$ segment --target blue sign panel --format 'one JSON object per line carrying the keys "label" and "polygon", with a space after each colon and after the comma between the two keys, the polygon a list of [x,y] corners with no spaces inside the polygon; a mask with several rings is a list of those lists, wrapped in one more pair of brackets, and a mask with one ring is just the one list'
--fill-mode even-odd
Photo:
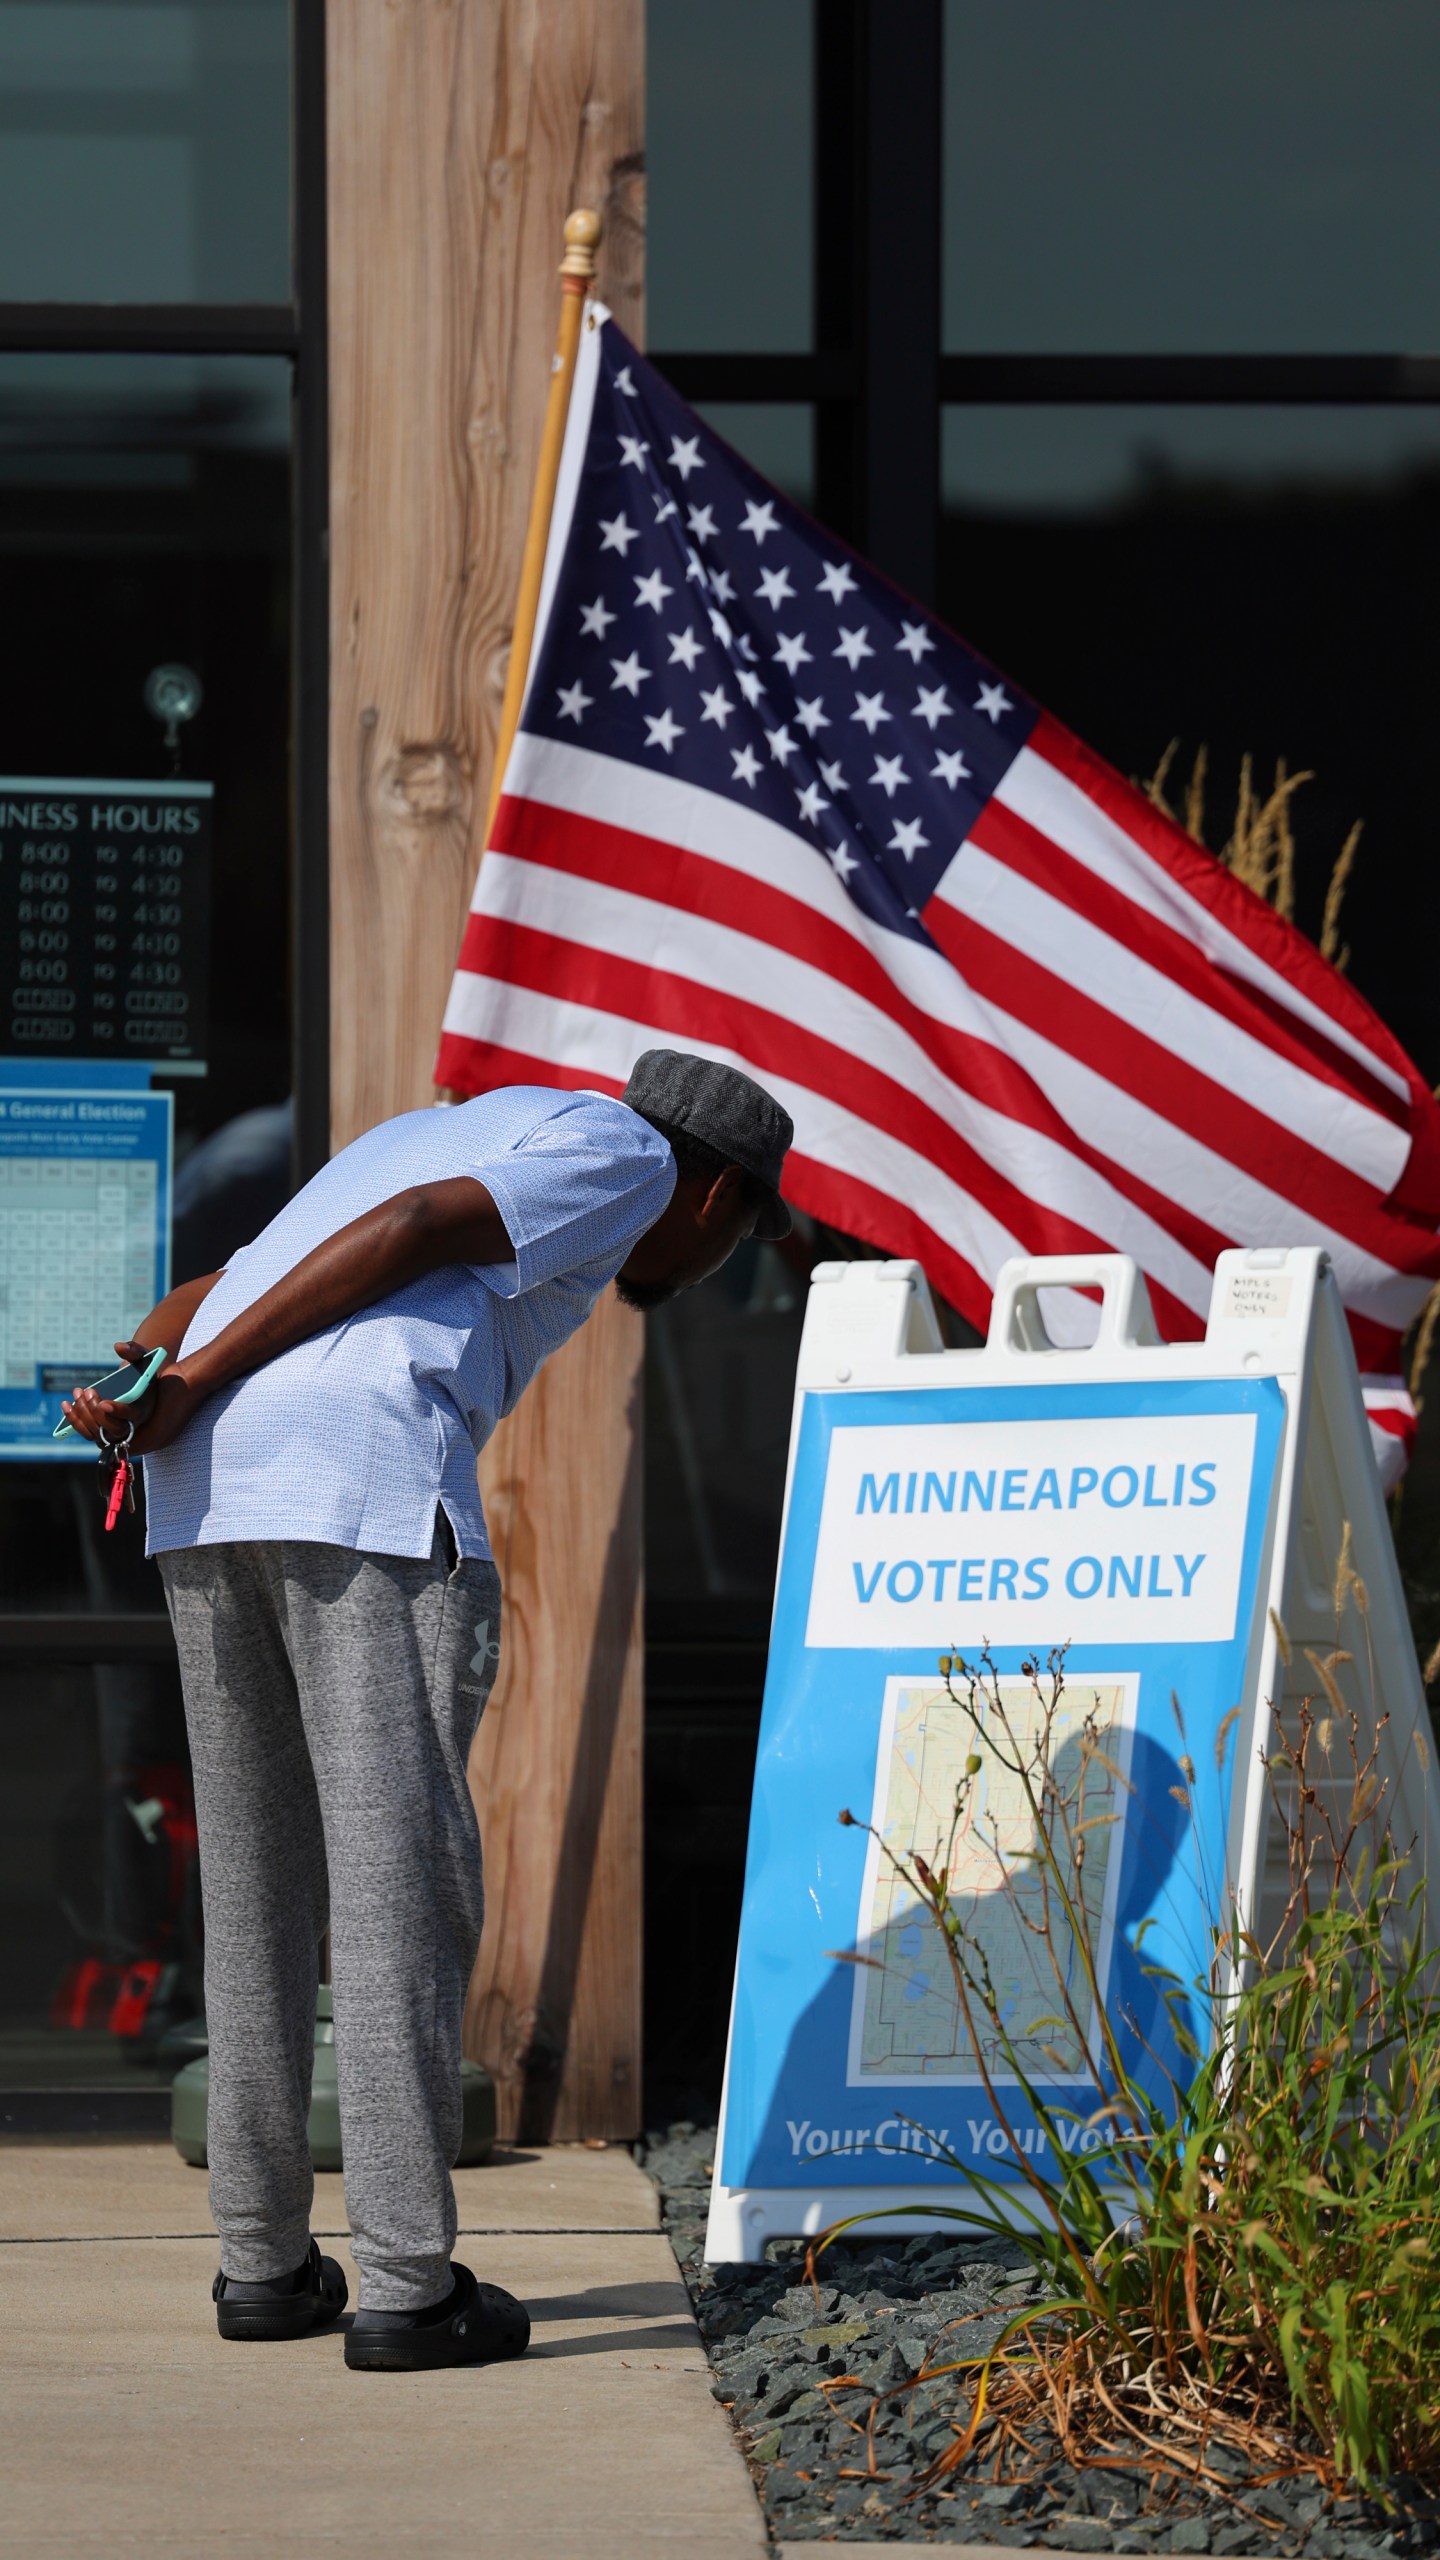
{"label": "blue sign panel", "polygon": [[[1134,2075],[1160,2098],[1189,2072],[1157,1971],[1190,1987],[1207,1972],[1209,1923],[1223,1908],[1237,1743],[1285,1406],[1273,1379],[958,1388],[806,1395],[788,1513],[755,1784],[719,2177],[727,2188],[933,2188],[938,2147],[998,2178],[1019,2177],[1010,2136],[1041,2170],[1048,2141],[1022,2086],[1027,2078],[1083,2149],[1101,2138],[1086,2122],[1099,2103],[1095,2017],[1072,1935],[1052,1931],[1053,1957],[1036,1934],[1035,1826],[1003,1730],[1034,1749],[1050,1651],[1063,1647],[1063,1675],[1047,1747],[1062,1792],[1084,1766],[1083,1902],[1104,2001]],[[1003,2030],[958,1998],[938,1926],[896,1869],[918,1854],[934,1868],[948,1853],[950,1905],[989,1973]],[[972,1713],[938,1661],[986,1651],[994,1678]]]}
{"label": "blue sign panel", "polygon": [[173,1095],[128,1088],[100,1073],[89,1086],[72,1081],[47,1087],[23,1075],[0,1085],[0,1458],[94,1458],[85,1441],[53,1439],[64,1395],[115,1366],[114,1343],[126,1339],[168,1288]]}

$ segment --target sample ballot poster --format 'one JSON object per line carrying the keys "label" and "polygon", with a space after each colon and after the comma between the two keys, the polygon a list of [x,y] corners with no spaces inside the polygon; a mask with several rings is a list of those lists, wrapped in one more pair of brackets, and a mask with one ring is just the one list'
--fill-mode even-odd
{"label": "sample ballot poster", "polygon": [[[1063,1787],[1078,1767],[1086,1720],[1101,1750],[1088,1760],[1083,1898],[1109,2012],[1133,2018],[1127,2059],[1162,2094],[1162,2066],[1188,2077],[1152,1967],[1192,1985],[1207,1969],[1207,1923],[1223,1902],[1237,1773],[1237,1737],[1285,1407],[1271,1378],[807,1394],[787,1516],[755,1786],[731,2039],[721,2180],[731,2189],[934,2185],[936,2142],[992,2176],[1019,2175],[981,2083],[982,2060],[1033,2165],[1044,2168],[1045,2138],[1023,2093],[1022,2072],[1089,2149],[1085,2121],[1098,2104],[1093,2023],[1072,1940],[1056,1942],[1084,2034],[1060,2017],[1054,1969],[1026,1921],[1038,1907],[1029,1806],[984,1714],[977,1727],[948,1694],[937,1657],[991,1652],[1014,1729],[1033,1734],[1037,1707],[1023,1663],[1067,1647],[1051,1757]],[[1011,2053],[974,2008],[975,2052],[934,1922],[901,1882],[879,1844],[936,1865],[970,1755],[979,1755],[952,1864],[950,1899],[990,1969]]]}
{"label": "sample ballot poster", "polygon": [[97,1083],[96,1088],[0,1084],[0,1458],[82,1456],[94,1459],[87,1443],[53,1438],[64,1395],[115,1366],[114,1342],[125,1339],[167,1289],[173,1095]]}

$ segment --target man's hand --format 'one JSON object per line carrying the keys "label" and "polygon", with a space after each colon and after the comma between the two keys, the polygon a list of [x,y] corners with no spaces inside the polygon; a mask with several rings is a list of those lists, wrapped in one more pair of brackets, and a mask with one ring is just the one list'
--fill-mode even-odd
{"label": "man's hand", "polygon": [[[180,1364],[172,1362],[160,1371],[143,1397],[127,1406],[98,1395],[93,1387],[81,1388],[62,1408],[77,1432],[97,1445],[126,1443],[128,1455],[137,1457],[169,1445],[185,1427],[202,1398]],[[148,1347],[138,1341],[115,1344],[119,1359],[143,1367]],[[133,1425],[133,1438],[125,1440]]]}

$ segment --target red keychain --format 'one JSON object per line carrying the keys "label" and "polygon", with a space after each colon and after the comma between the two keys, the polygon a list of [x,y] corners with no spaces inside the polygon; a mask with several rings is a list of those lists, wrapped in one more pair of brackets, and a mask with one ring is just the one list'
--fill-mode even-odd
{"label": "red keychain", "polygon": [[112,1470],[104,1526],[107,1533],[114,1530],[123,1504],[133,1513],[135,1507],[132,1479],[132,1468],[128,1453],[129,1445],[134,1436],[135,1424],[131,1420],[124,1441],[112,1443],[102,1434],[101,1466],[109,1460]]}

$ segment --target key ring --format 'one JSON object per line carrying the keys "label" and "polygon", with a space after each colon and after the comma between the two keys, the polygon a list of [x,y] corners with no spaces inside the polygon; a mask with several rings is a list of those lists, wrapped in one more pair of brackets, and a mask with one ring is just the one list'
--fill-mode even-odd
{"label": "key ring", "polygon": [[102,1450],[108,1452],[117,1451],[123,1454],[135,1437],[136,1424],[133,1415],[128,1421],[126,1433],[122,1439],[111,1440],[105,1432],[102,1424],[99,1428],[99,1436]]}

